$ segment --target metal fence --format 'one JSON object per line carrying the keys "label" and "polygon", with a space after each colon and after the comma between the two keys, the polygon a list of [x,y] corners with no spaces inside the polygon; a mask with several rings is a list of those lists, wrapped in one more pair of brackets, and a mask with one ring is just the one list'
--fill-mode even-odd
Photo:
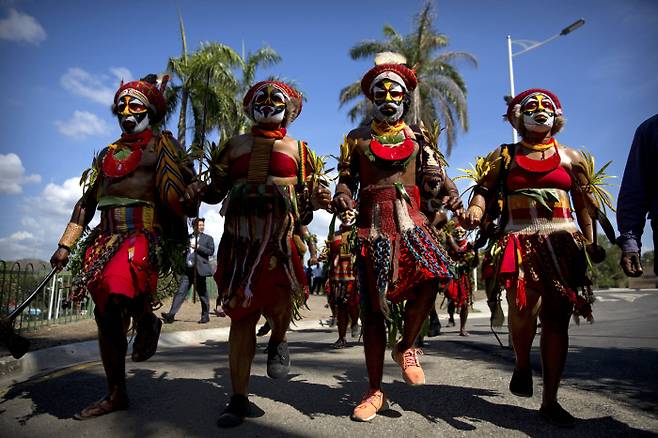
{"label": "metal fence", "polygon": [[[93,301],[88,298],[83,302],[66,308],[62,305],[68,296],[71,285],[71,274],[65,271],[55,275],[51,280],[16,320],[15,327],[17,331],[29,331],[53,323],[65,323],[93,317]],[[0,316],[4,317],[13,311],[33,290],[37,285],[50,271],[50,266],[43,264],[39,264],[15,262],[7,262],[0,260]]]}

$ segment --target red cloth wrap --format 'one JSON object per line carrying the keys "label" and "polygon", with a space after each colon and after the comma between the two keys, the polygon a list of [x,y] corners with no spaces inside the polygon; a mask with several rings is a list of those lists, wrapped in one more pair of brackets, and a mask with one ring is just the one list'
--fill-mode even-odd
{"label": "red cloth wrap", "polygon": [[587,318],[591,317],[591,306],[578,295],[577,288],[585,286],[591,286],[591,282],[586,275],[587,260],[584,251],[585,238],[579,233],[571,233],[567,231],[559,231],[548,234],[520,234],[512,233],[501,236],[498,243],[503,250],[499,271],[499,280],[506,289],[514,294],[516,307],[521,308],[527,304],[526,288],[531,288],[542,293],[542,306],[555,309],[563,303],[576,307],[577,314]]}
{"label": "red cloth wrap", "polygon": [[[278,304],[281,296],[277,291],[290,291],[290,281],[286,273],[281,256],[273,255],[271,250],[266,250],[261,259],[252,279],[251,289],[253,296],[247,306],[243,306],[241,295],[236,295],[228,305],[224,305],[223,310],[231,319],[236,321],[254,313]],[[299,254],[296,245],[291,240],[290,244],[293,269],[292,275],[296,277],[298,282],[304,286],[305,299],[308,299],[309,293],[307,281],[302,259]],[[220,288],[225,266],[220,263],[214,275],[214,278]],[[271,257],[277,257],[276,266],[271,268]],[[289,296],[292,304],[292,295]],[[235,305],[231,307],[233,300]]]}
{"label": "red cloth wrap", "polygon": [[[277,177],[296,177],[298,174],[297,162],[291,157],[284,153],[276,151],[272,151],[270,159],[269,175]],[[234,180],[246,177],[249,169],[250,153],[246,153],[235,159],[231,164],[229,171],[229,175],[232,180]]]}
{"label": "red cloth wrap", "polygon": [[[569,191],[572,185],[572,178],[563,166],[559,165],[553,169],[546,172],[532,172],[522,168],[521,166],[516,166],[511,168],[506,181],[507,187],[511,191],[528,188],[554,188]],[[553,155],[559,157],[559,153]]]}
{"label": "red cloth wrap", "polygon": [[[449,260],[445,253],[439,254],[442,249],[419,207],[420,195],[418,186],[404,186],[410,198],[410,203],[403,200],[406,205],[409,216],[418,229],[411,230],[420,241],[420,247],[409,247],[404,240],[395,216],[394,202],[401,197],[396,187],[369,187],[360,191],[359,214],[357,218],[358,236],[362,242],[368,241],[372,225],[391,242],[391,255],[390,278],[386,298],[393,303],[414,298],[417,293],[416,287],[425,281],[432,280],[447,281],[450,277],[446,261]],[[375,305],[379,302],[374,265],[375,255],[371,251],[368,245],[364,242],[360,252],[365,268],[370,302]],[[372,224],[375,204],[379,206],[379,224]],[[430,266],[440,266],[440,272],[434,272],[425,266],[424,261]]]}
{"label": "red cloth wrap", "polygon": [[[373,213],[375,205],[379,205],[380,214],[379,212],[380,222],[377,227],[380,233],[392,237],[400,233],[398,225],[395,217],[394,206],[394,201],[401,198],[396,188],[389,186],[382,187],[369,187],[364,189],[359,192],[359,213],[357,218],[358,236],[361,238],[367,238],[370,232],[373,218]],[[407,203],[407,208],[410,216],[415,225],[423,227],[427,226],[427,219],[420,210],[420,193],[418,187],[414,186],[404,186],[410,198],[411,203]]]}
{"label": "red cloth wrap", "polygon": [[472,285],[469,279],[468,274],[464,274],[455,279],[450,280],[446,289],[446,296],[454,303],[457,308],[460,308],[465,305],[470,304],[471,289]]}
{"label": "red cloth wrap", "polygon": [[[149,241],[143,233],[137,232],[121,243],[114,256],[106,263],[100,276],[91,282],[88,287],[93,301],[102,313],[110,294],[119,294],[133,299],[139,294],[155,294],[157,286],[158,272],[157,267],[149,264]],[[103,248],[112,235],[104,234],[99,237],[94,244],[88,248],[85,254],[84,267],[93,262],[94,256],[94,248]]]}

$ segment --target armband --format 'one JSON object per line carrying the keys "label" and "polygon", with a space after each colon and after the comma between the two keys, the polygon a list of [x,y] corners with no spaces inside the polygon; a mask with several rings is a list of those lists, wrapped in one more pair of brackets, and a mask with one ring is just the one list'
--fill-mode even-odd
{"label": "armband", "polygon": [[84,228],[83,226],[73,222],[69,222],[63,234],[58,243],[59,246],[70,250],[81,236],[83,232]]}

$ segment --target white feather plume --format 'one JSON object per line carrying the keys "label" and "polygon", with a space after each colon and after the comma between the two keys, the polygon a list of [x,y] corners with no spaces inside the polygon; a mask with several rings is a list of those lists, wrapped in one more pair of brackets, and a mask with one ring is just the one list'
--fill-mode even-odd
{"label": "white feather plume", "polygon": [[381,52],[376,55],[374,61],[375,65],[388,64],[406,64],[407,60],[404,56],[398,53],[392,52]]}

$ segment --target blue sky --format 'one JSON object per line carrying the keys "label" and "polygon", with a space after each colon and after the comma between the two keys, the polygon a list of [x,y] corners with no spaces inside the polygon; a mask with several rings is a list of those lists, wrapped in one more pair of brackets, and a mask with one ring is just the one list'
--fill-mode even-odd
{"label": "blue sky", "polygon": [[[79,193],[76,179],[89,164],[92,154],[116,138],[120,131],[108,108],[121,77],[132,79],[151,72],[164,72],[168,57],[180,55],[177,15],[179,8],[185,20],[189,49],[196,49],[202,41],[218,41],[239,50],[243,43],[248,51],[267,44],[279,52],[284,62],[260,73],[260,77],[274,74],[295,80],[308,98],[302,113],[289,132],[295,137],[305,139],[321,154],[335,153],[343,135],[353,127],[338,104],[339,89],[361,77],[370,66],[370,61],[352,61],[347,52],[358,40],[382,38],[382,25],[390,24],[403,34],[411,31],[413,18],[424,1],[336,1],[330,2],[290,1],[270,2],[162,1],[158,2],[0,1],[0,102],[2,138],[0,142],[0,258],[31,256],[49,258]],[[568,122],[557,141],[595,153],[598,164],[614,160],[609,172],[620,177],[636,125],[658,111],[658,56],[658,3],[650,0],[555,1],[543,4],[517,1],[436,1],[436,28],[450,38],[449,50],[470,52],[479,60],[479,67],[459,66],[468,86],[470,131],[459,133],[455,150],[449,158],[450,175],[501,143],[511,140],[511,127],[501,119],[505,110],[503,96],[509,93],[506,47],[506,34],[515,39],[543,40],[559,32],[564,27],[582,16],[587,22],[583,28],[515,59],[516,92],[533,87],[547,88],[559,95]],[[212,232],[219,238],[221,222],[214,207],[204,207]],[[319,232],[326,229],[327,218],[323,214],[313,228]],[[651,229],[647,227],[644,240],[645,248],[651,248]]]}

